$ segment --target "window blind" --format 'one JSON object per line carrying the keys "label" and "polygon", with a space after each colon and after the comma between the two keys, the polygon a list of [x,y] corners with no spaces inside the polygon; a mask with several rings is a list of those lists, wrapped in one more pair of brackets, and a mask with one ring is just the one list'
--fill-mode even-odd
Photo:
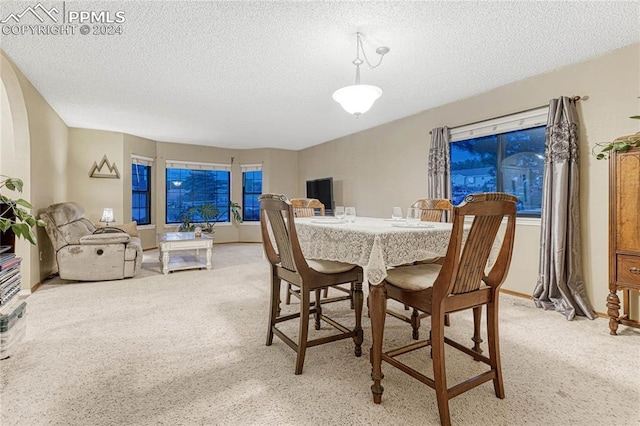
{"label": "window blind", "polygon": [[519,130],[545,125],[548,117],[548,106],[543,107],[485,121],[457,127],[450,129],[450,141],[452,142],[469,139],[496,134]]}
{"label": "window blind", "polygon": [[248,164],[244,165],[241,165],[242,172],[245,173],[243,172],[261,171],[262,169],[262,164]]}
{"label": "window blind", "polygon": [[210,170],[227,171],[231,171],[231,164],[207,163],[194,162],[175,160],[166,160],[166,168],[184,169],[199,170]]}
{"label": "window blind", "polygon": [[132,164],[139,164],[148,166],[152,166],[154,162],[154,159],[152,158],[134,154],[131,155]]}

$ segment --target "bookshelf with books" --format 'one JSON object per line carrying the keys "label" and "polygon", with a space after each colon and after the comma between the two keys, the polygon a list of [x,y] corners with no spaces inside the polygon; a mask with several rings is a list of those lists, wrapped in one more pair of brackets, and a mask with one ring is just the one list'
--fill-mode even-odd
{"label": "bookshelf with books", "polygon": [[20,265],[22,259],[18,257],[10,250],[12,246],[0,246],[0,307],[5,305],[20,291],[21,285],[21,278]]}
{"label": "bookshelf with books", "polygon": [[10,230],[0,234],[0,360],[5,359],[12,355],[16,347],[24,337],[26,332],[26,302],[21,300],[18,295],[21,289],[21,258],[16,256],[15,251],[15,237]]}

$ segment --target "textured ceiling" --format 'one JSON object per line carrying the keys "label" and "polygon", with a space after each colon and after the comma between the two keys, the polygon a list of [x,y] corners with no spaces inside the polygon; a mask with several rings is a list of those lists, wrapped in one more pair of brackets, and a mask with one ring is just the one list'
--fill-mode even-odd
{"label": "textured ceiling", "polygon": [[[123,35],[1,35],[0,45],[69,126],[119,131],[161,141],[240,148],[271,147],[300,149],[384,123],[598,55],[640,41],[640,2],[323,2],[218,2],[120,1],[82,2],[66,1],[65,10],[124,11]],[[355,31],[363,32],[365,49],[371,60],[378,60],[374,49],[382,44],[392,48],[380,68],[362,68],[362,83],[380,86],[384,93],[369,112],[355,119],[330,98],[334,90],[354,83]],[[38,2],[1,1],[0,20]],[[63,8],[62,2],[42,1],[43,6]],[[39,23],[32,17],[24,16],[22,22]]]}

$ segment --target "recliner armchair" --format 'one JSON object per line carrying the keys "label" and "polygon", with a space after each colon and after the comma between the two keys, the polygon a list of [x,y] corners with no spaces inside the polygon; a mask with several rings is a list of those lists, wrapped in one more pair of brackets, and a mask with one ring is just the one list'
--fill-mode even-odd
{"label": "recliner armchair", "polygon": [[140,270],[143,256],[140,239],[124,232],[108,233],[94,233],[96,229],[95,225],[84,217],[84,207],[74,202],[64,202],[49,206],[39,217],[46,222],[46,231],[56,252],[56,258],[60,278],[68,280],[87,281],[96,281],[122,279],[135,276]]}

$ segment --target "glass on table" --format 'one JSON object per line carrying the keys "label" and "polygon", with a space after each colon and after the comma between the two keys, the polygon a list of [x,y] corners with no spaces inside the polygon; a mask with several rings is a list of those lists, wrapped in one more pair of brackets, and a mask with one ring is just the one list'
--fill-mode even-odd
{"label": "glass on table", "polygon": [[421,218],[421,209],[417,208],[408,208],[407,211],[407,215],[406,217],[407,221],[407,225],[414,226],[416,226],[420,224]]}
{"label": "glass on table", "polygon": [[392,214],[391,218],[394,220],[401,220],[403,217],[402,212],[402,208],[400,207],[393,207]]}
{"label": "glass on table", "polygon": [[335,219],[342,220],[345,218],[345,210],[344,206],[336,206],[334,212]]}
{"label": "glass on table", "polygon": [[355,207],[346,207],[345,210],[345,217],[348,223],[349,222],[355,222],[356,216],[356,211]]}

